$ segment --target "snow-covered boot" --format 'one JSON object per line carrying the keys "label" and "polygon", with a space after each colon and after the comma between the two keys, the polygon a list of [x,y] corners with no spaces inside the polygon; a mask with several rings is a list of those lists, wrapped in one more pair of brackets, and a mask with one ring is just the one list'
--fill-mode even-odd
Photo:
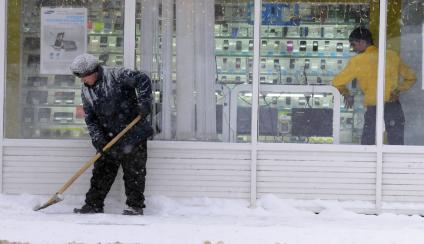
{"label": "snow-covered boot", "polygon": [[127,207],[123,210],[122,214],[125,215],[143,215],[143,208],[135,207]]}
{"label": "snow-covered boot", "polygon": [[72,211],[75,213],[84,214],[86,214],[103,213],[104,211],[102,207],[96,207],[89,205],[85,204],[80,208],[76,208]]}

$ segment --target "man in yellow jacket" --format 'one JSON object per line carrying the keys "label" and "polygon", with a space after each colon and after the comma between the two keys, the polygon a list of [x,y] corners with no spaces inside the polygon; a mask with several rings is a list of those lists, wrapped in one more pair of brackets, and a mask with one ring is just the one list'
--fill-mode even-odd
{"label": "man in yellow jacket", "polygon": [[[344,97],[346,107],[349,108],[353,106],[353,98],[345,85],[355,79],[357,80],[358,84],[364,95],[364,104],[367,109],[364,115],[364,126],[361,141],[361,145],[375,145],[376,115],[377,70],[378,66],[378,48],[374,46],[371,32],[367,29],[363,27],[358,27],[351,32],[349,40],[353,49],[358,54],[350,59],[346,67],[337,75],[333,78],[333,86],[337,88]],[[403,63],[398,54],[389,50],[386,53],[386,64],[384,104],[384,118],[388,141],[392,145],[404,145],[404,131],[405,117],[399,99],[399,93],[407,90],[416,82],[416,77],[414,73],[407,65]],[[400,75],[404,80],[399,80]]]}

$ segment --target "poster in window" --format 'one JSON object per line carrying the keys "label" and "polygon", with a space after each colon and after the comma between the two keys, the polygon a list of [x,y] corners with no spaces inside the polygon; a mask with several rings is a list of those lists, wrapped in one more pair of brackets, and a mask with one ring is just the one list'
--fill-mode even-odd
{"label": "poster in window", "polygon": [[40,65],[40,74],[70,74],[69,66],[74,58],[79,55],[86,52],[87,48],[87,8],[46,8],[41,8],[41,33],[40,42],[41,46]]}

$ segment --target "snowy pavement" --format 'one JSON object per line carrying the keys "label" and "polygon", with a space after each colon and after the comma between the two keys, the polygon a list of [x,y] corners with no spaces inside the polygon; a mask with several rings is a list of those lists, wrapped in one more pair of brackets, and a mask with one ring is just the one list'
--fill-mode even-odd
{"label": "snowy pavement", "polygon": [[[38,204],[46,202],[48,198],[30,195],[0,195],[0,243],[12,242],[35,243],[61,243],[84,244],[88,243],[141,244],[239,244],[341,244],[405,244],[424,243],[424,218],[416,215],[411,216],[390,214],[383,214],[378,216],[357,214],[344,209],[342,203],[327,201],[314,201],[324,210],[318,215],[310,211],[298,207],[307,204],[303,201],[283,200],[271,195],[259,199],[256,209],[249,208],[249,201],[241,200],[198,198],[190,198],[180,199],[155,196],[148,198],[144,216],[124,216],[120,214],[123,204],[112,200],[106,202],[105,214],[83,215],[72,214],[72,209],[81,205],[84,197],[66,196],[65,200],[38,212],[31,209]],[[367,203],[350,202],[350,207],[364,207]]]}

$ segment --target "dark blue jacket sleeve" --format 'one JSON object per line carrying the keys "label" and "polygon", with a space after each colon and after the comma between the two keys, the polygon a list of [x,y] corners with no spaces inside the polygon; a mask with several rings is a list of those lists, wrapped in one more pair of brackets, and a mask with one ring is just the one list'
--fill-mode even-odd
{"label": "dark blue jacket sleeve", "polygon": [[95,147],[97,151],[101,151],[103,147],[107,144],[109,140],[108,140],[106,135],[101,127],[101,126],[94,111],[92,106],[84,95],[84,93],[83,92],[81,98],[82,96],[83,107],[85,115],[85,120],[92,142],[93,146]]}
{"label": "dark blue jacket sleeve", "polygon": [[135,88],[137,95],[137,99],[139,107],[140,113],[143,117],[151,113],[152,99],[152,87],[150,78],[144,72],[127,69],[122,69],[119,75],[119,80],[125,84],[131,87]]}

